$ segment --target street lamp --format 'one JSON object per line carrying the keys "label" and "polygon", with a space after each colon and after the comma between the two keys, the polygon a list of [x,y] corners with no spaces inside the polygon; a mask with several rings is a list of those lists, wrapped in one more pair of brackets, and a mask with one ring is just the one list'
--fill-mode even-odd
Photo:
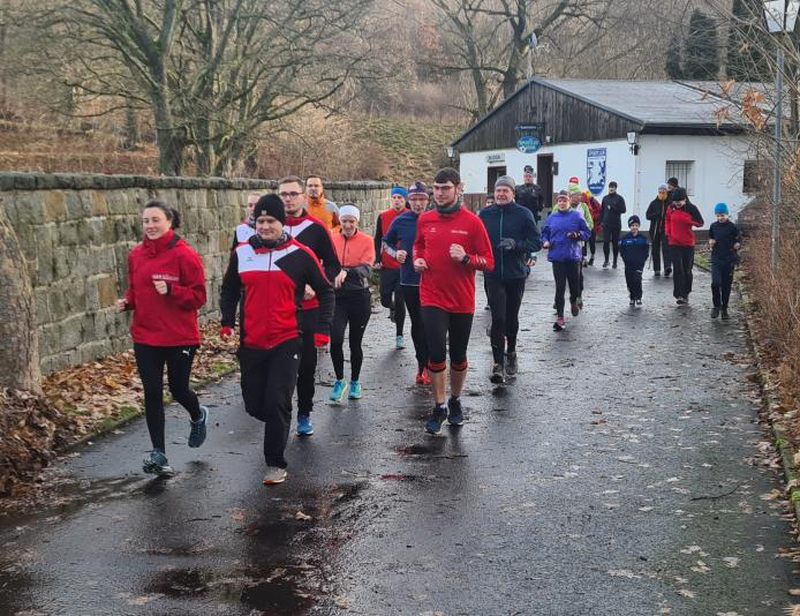
{"label": "street lamp", "polygon": [[456,155],[456,151],[454,147],[449,145],[446,149],[446,151],[451,167],[454,163],[455,155]]}
{"label": "street lamp", "polygon": [[634,154],[634,156],[638,155],[639,145],[639,133],[636,131],[629,131],[627,134],[627,141],[630,147],[630,151]]}
{"label": "street lamp", "polygon": [[[771,244],[771,268],[774,273],[777,262],[777,244],[780,210],[781,190],[782,118],[783,113],[782,108],[784,60],[784,51],[779,40],[776,45],[777,53],[776,87],[777,93],[775,112],[775,158]],[[768,29],[771,34],[781,34],[790,33],[794,31],[800,8],[800,0],[764,0],[764,6],[765,16]]]}

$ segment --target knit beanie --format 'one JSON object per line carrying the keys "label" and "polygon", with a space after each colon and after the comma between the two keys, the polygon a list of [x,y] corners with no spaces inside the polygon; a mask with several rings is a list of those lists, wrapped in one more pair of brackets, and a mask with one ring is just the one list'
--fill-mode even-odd
{"label": "knit beanie", "polygon": [[424,182],[418,181],[409,187],[407,191],[407,197],[416,194],[428,196],[428,192],[426,184]]}
{"label": "knit beanie", "polygon": [[679,187],[674,189],[672,193],[672,201],[674,202],[687,200],[687,191],[683,188]]}
{"label": "knit beanie", "polygon": [[658,187],[658,191],[668,191],[668,186],[665,184],[660,184]]}
{"label": "knit beanie", "polygon": [[360,221],[360,211],[355,205],[348,204],[339,207],[339,216],[340,220],[345,216],[350,216],[355,217],[356,221]]}
{"label": "knit beanie", "polygon": [[268,194],[260,198],[254,207],[253,215],[256,220],[261,216],[271,216],[285,225],[286,216],[283,202],[279,196],[275,194]]}
{"label": "knit beanie", "polygon": [[565,190],[560,190],[557,196],[557,200],[561,198],[562,197],[569,199],[569,193]]}
{"label": "knit beanie", "polygon": [[675,187],[679,186],[679,182],[677,178],[673,177],[672,177],[668,179],[667,183],[668,185],[677,186]]}
{"label": "knit beanie", "polygon": [[516,188],[516,184],[514,179],[510,175],[505,175],[498,178],[495,183],[495,190],[497,187],[504,186],[509,188],[515,192]]}
{"label": "knit beanie", "polygon": [[641,222],[639,217],[637,215],[633,215],[629,217],[628,222],[628,227],[630,228],[632,224],[636,224],[641,226]]}
{"label": "knit beanie", "polygon": [[403,197],[403,198],[407,198],[407,190],[401,187],[394,187],[391,192],[391,196],[399,195]]}
{"label": "knit beanie", "polygon": [[725,215],[729,215],[729,208],[727,204],[723,203],[717,203],[714,208],[714,214],[719,215],[723,214]]}

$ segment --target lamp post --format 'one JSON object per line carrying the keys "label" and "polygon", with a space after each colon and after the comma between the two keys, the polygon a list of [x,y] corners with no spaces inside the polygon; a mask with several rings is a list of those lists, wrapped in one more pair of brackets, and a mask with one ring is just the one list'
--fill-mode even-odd
{"label": "lamp post", "polygon": [[451,168],[454,164],[454,161],[456,153],[456,149],[452,146],[447,146],[446,151],[449,161]]}
{"label": "lamp post", "polygon": [[[781,41],[776,41],[777,54],[775,124],[775,161],[773,195],[771,244],[771,271],[775,271],[777,261],[778,239],[780,216],[781,186],[782,127],[783,112],[782,107],[783,89],[784,51],[781,45]],[[764,6],[765,16],[768,29],[771,34],[786,34],[794,31],[800,7],[800,0],[764,0]]]}

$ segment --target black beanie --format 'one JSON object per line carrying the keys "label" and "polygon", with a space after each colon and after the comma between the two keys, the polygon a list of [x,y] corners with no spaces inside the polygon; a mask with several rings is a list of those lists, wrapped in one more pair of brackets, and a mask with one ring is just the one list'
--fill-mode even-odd
{"label": "black beanie", "polygon": [[261,216],[271,216],[285,225],[286,218],[283,201],[277,194],[269,194],[261,197],[255,205],[253,215],[256,220]]}
{"label": "black beanie", "polygon": [[641,223],[640,218],[636,215],[632,215],[628,220],[628,227],[629,227],[633,224],[641,225]]}
{"label": "black beanie", "polygon": [[679,182],[677,178],[673,177],[672,177],[668,179],[667,183],[668,185],[677,186],[675,187],[679,186]]}
{"label": "black beanie", "polygon": [[672,201],[674,202],[687,200],[687,193],[684,188],[678,187],[672,191]]}

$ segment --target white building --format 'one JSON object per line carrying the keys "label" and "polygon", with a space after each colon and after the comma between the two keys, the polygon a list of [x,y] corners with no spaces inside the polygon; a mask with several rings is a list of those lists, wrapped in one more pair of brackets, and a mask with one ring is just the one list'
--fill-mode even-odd
{"label": "white building", "polygon": [[707,91],[709,84],[696,82],[533,79],[463,134],[453,144],[460,156],[460,169],[469,206],[474,207],[492,190],[495,178],[508,173],[521,184],[524,165],[532,165],[551,206],[553,194],[566,186],[570,177],[577,176],[583,189],[588,187],[598,199],[607,194],[608,182],[617,181],[619,193],[625,197],[629,214],[638,214],[642,219],[650,201],[656,197],[657,187],[671,177],[677,177],[703,215],[707,226],[713,221],[714,204],[728,202],[734,216],[751,199],[749,181],[756,169],[752,141],[744,133],[726,101]]}

